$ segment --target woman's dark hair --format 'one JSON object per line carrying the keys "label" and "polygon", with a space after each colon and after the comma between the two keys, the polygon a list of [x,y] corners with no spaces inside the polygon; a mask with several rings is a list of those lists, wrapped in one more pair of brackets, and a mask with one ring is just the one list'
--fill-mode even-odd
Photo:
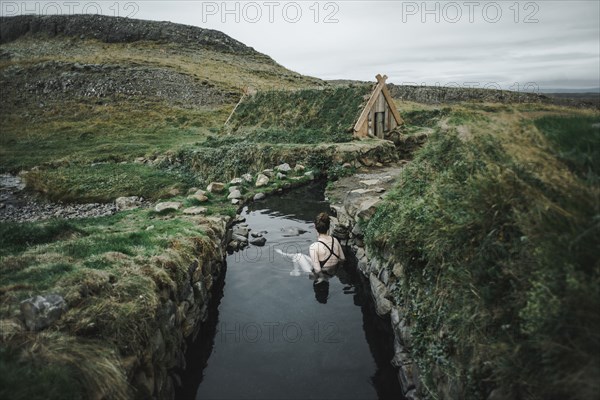
{"label": "woman's dark hair", "polygon": [[328,214],[324,212],[323,212],[319,214],[318,214],[315,219],[315,227],[318,233],[325,234],[329,231],[330,223],[330,218]]}

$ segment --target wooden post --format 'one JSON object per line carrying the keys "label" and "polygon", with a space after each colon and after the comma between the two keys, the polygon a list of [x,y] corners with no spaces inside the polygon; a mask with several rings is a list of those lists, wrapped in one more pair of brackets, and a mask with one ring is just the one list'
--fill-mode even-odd
{"label": "wooden post", "polygon": [[230,120],[238,107],[250,91],[248,87],[246,87],[245,89],[244,87],[243,93],[240,99],[228,117],[224,125],[225,126],[227,126]]}

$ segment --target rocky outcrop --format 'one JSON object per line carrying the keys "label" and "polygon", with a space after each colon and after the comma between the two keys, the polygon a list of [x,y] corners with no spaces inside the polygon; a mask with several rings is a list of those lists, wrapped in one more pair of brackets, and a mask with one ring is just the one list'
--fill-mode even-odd
{"label": "rocky outcrop", "polygon": [[139,41],[150,41],[162,43],[176,43],[195,48],[216,50],[223,52],[251,55],[259,55],[267,59],[268,57],[257,52],[252,48],[218,31],[193,26],[161,21],[152,21],[100,15],[18,15],[20,16],[0,17],[0,43],[6,43],[27,35],[64,36],[81,38],[90,38],[109,43],[129,43]]}
{"label": "rocky outcrop", "polygon": [[388,84],[388,88],[392,97],[399,100],[410,101],[428,104],[455,103],[469,101],[492,103],[550,103],[551,99],[544,95],[532,93],[502,90],[493,89],[439,86],[425,86],[403,85]]}
{"label": "rocky outcrop", "polygon": [[47,106],[51,104],[64,102],[65,98],[83,99],[106,102],[117,101],[127,98],[144,98],[164,101],[186,108],[223,104],[233,101],[237,94],[223,92],[207,81],[199,81],[190,76],[170,68],[155,66],[138,66],[114,64],[88,64],[57,61],[46,61],[32,65],[13,65],[1,71],[0,79],[3,89],[3,95],[0,102],[3,108],[9,109],[32,106]]}

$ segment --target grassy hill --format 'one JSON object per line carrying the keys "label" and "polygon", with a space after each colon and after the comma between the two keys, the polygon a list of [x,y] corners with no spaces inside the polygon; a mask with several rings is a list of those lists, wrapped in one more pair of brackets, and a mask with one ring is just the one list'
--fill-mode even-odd
{"label": "grassy hill", "polygon": [[368,246],[389,265],[400,264],[402,272],[392,293],[411,326],[411,351],[423,375],[424,389],[430,398],[567,399],[591,399],[599,392],[600,319],[597,311],[600,306],[600,202],[600,164],[600,114],[591,110],[584,111],[536,104],[497,105],[472,103],[423,107],[415,104],[408,122],[426,125],[432,129],[429,139],[403,171],[397,184],[365,228]]}

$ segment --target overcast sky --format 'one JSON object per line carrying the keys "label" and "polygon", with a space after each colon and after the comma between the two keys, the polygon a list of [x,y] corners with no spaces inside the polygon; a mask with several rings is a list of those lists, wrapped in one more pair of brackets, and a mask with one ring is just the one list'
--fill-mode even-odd
{"label": "overcast sky", "polygon": [[[497,86],[518,90],[527,85],[541,88],[600,88],[600,1],[455,1],[302,1],[157,1],[111,2],[98,1],[104,14],[130,15],[134,18],[171,21],[219,30],[271,57],[284,66],[300,73],[326,79],[349,79],[372,80],[377,73],[388,74],[390,82],[490,87]],[[91,2],[82,1],[73,6],[76,11]],[[58,4],[65,8],[65,4],[59,0]]]}

